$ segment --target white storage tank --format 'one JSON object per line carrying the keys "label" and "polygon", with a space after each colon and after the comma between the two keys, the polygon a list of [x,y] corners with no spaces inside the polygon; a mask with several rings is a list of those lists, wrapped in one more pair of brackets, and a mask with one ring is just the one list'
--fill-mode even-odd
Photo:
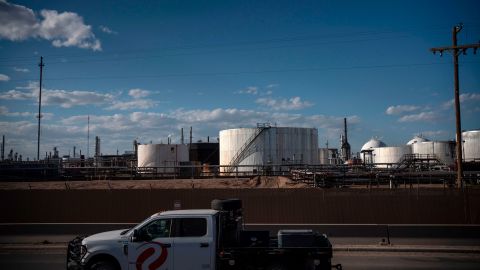
{"label": "white storage tank", "polygon": [[170,167],[165,172],[169,171],[173,172],[173,167],[178,166],[180,162],[189,162],[189,152],[188,145],[180,144],[138,144],[138,156],[137,167]]}
{"label": "white storage tank", "polygon": [[451,141],[427,141],[423,142],[412,144],[412,153],[422,155],[434,155],[438,160],[446,165],[453,165],[455,160],[455,142]]}
{"label": "white storage tank", "polygon": [[387,146],[384,142],[376,138],[372,138],[362,146],[360,153],[360,157],[362,161],[366,164],[371,164],[374,162],[372,152],[373,154],[373,149]]}
{"label": "white storage tank", "polygon": [[466,131],[462,133],[463,145],[463,153],[464,159],[466,162],[477,161],[475,162],[480,162],[480,130],[473,130],[471,131]]}
{"label": "white storage tank", "polygon": [[429,140],[421,136],[415,135],[417,136],[414,136],[411,140],[407,142],[407,145],[412,145],[416,143],[426,142],[429,141]]}
{"label": "white storage tank", "polygon": [[382,147],[373,148],[372,155],[372,162],[378,167],[383,168],[390,167],[393,165],[402,161],[405,155],[412,153],[412,148],[408,145],[404,146]]}
{"label": "white storage tank", "polygon": [[[224,130],[220,131],[219,137],[220,145],[220,165],[234,165],[262,166],[270,164],[274,165],[287,164],[310,164],[314,165],[319,163],[318,158],[318,130],[314,128],[278,127],[271,127],[268,125],[262,125],[255,128],[241,128]],[[238,171],[252,171],[255,167],[239,167]],[[222,168],[221,171],[226,172],[232,172],[227,168]],[[274,167],[273,170],[277,170],[280,168]]]}

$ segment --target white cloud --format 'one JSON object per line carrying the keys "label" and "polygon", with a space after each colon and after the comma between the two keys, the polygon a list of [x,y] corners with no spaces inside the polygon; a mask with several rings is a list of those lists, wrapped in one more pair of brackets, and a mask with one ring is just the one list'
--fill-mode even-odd
{"label": "white cloud", "polygon": [[21,41],[30,38],[42,38],[51,41],[53,46],[58,47],[77,47],[87,49],[91,49],[95,51],[101,50],[101,42],[96,38],[91,29],[91,26],[85,24],[82,17],[75,13],[71,12],[59,12],[55,10],[41,10],[40,14],[42,18],[39,19],[32,10],[24,6],[12,4],[5,1],[0,1],[0,38],[7,39],[13,41]]}
{"label": "white cloud", "polygon": [[[1,116],[18,117],[37,117],[38,113],[28,112],[10,112],[8,108],[5,106],[0,106],[0,114]],[[54,114],[52,113],[42,113],[42,119],[46,120],[50,120],[52,119]]]}
{"label": "white cloud", "polygon": [[148,109],[154,107],[156,103],[150,100],[142,99],[135,99],[131,101],[124,101],[126,102],[120,101],[115,101],[111,106],[106,109],[110,110],[130,110],[141,109],[143,110]]}
{"label": "white cloud", "polygon": [[[257,122],[267,122],[281,126],[304,127],[315,127],[322,129],[318,134],[337,134],[342,129],[343,117],[319,115],[308,116],[281,112],[270,112],[229,108],[218,108],[209,110],[190,110],[180,109],[164,113],[152,112],[144,112],[114,113],[110,115],[90,115],[90,136],[99,136],[102,140],[102,153],[114,153],[118,149],[123,152],[123,150],[132,150],[131,145],[133,139],[138,138],[140,142],[146,142],[153,141],[157,143],[161,141],[166,142],[166,138],[173,135],[172,140],[178,143],[180,139],[180,128],[188,129],[192,125],[194,140],[204,139],[208,136],[215,138],[220,130],[231,128],[246,127],[255,127]],[[75,144],[82,152],[86,152],[87,115],[78,115],[61,119],[55,123],[47,122],[41,126],[44,139],[41,146],[43,152],[50,150],[54,146],[58,146],[62,155],[67,153]],[[36,138],[36,121],[32,119],[31,121],[0,122],[0,130],[5,130],[6,137],[11,139],[13,144],[17,145],[18,151],[28,156],[36,156],[36,147],[29,147]],[[354,126],[360,122],[360,118],[356,116],[348,116],[349,126]],[[94,153],[92,148],[89,153]]]}
{"label": "white cloud", "polygon": [[81,91],[73,90],[75,91],[59,90],[46,90],[42,96],[42,102],[46,105],[58,105],[65,108],[70,108],[74,106],[89,105],[97,104],[96,105],[107,103],[112,100],[112,95],[108,94],[103,94],[91,91]]}
{"label": "white cloud", "polygon": [[137,88],[135,89],[130,89],[128,93],[128,95],[129,95],[136,99],[146,97],[150,94],[150,91]]}
{"label": "white cloud", "polygon": [[425,122],[432,121],[438,118],[437,114],[434,112],[431,111],[427,112],[423,112],[416,114],[405,115],[401,117],[398,121],[401,122]]}
{"label": "white cloud", "polygon": [[244,94],[257,95],[258,93],[258,87],[256,86],[250,86],[246,88],[239,91],[237,92],[240,94]]}
{"label": "white cloud", "polygon": [[18,90],[14,89],[15,90],[10,90],[2,94],[0,94],[0,99],[9,100],[22,100],[31,99],[36,97],[33,92],[23,91]]}
{"label": "white cloud", "polygon": [[99,28],[102,32],[109,34],[118,34],[118,32],[114,31],[107,27],[102,25],[100,25]]}
{"label": "white cloud", "polygon": [[10,77],[6,75],[2,74],[0,74],[0,81],[9,81],[10,79]]}
{"label": "white cloud", "polygon": [[274,110],[298,110],[313,106],[313,103],[306,101],[302,101],[300,97],[296,96],[298,97],[293,97],[287,100],[288,99],[276,99],[271,97],[263,98],[257,98],[256,103],[266,106]]}
{"label": "white cloud", "polygon": [[[473,101],[480,101],[480,94],[474,93],[463,93],[465,94],[461,94],[459,97],[461,103]],[[448,109],[452,107],[454,104],[454,99],[444,103],[443,106],[444,109]]]}
{"label": "white cloud", "polygon": [[14,71],[25,73],[28,73],[29,71],[29,69],[25,68],[21,68],[15,67],[14,68],[13,67]]}
{"label": "white cloud", "polygon": [[386,114],[391,115],[395,115],[402,114],[418,110],[421,108],[419,106],[407,105],[397,105],[395,106],[391,106],[387,108],[386,113]]}
{"label": "white cloud", "polygon": [[[70,90],[64,90],[42,89],[42,105],[58,105],[65,108],[70,108],[74,106],[89,105],[93,104],[96,105],[112,102],[113,98],[112,94],[103,94],[92,91]],[[38,87],[38,83],[31,83],[25,87],[17,87],[17,89],[7,91],[6,93],[0,95],[0,99],[9,100],[24,100],[28,99],[37,100],[39,91]]]}
{"label": "white cloud", "polygon": [[14,41],[24,40],[30,37],[35,35],[34,33],[38,27],[38,23],[36,17],[34,13],[31,9],[19,5],[11,4],[5,1],[0,1],[0,37]]}

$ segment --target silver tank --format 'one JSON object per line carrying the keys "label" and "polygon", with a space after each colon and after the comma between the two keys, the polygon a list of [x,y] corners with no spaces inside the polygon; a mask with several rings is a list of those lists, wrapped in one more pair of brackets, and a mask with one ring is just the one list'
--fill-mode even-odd
{"label": "silver tank", "polygon": [[466,131],[462,133],[463,143],[463,156],[465,161],[468,162],[475,161],[479,162],[480,160],[480,130],[473,130],[471,131]]}
{"label": "silver tank", "polygon": [[139,144],[138,147],[138,154],[137,167],[167,167],[167,171],[173,172],[174,166],[178,166],[180,162],[189,161],[189,153],[187,145],[179,144]]}
{"label": "silver tank", "polygon": [[451,141],[427,141],[423,142],[418,142],[411,145],[413,154],[430,155],[434,155],[438,160],[447,165],[454,165],[455,159],[455,142]]}
{"label": "silver tank", "polygon": [[[220,131],[219,136],[220,146],[220,165],[238,165],[261,166],[270,164],[274,165],[287,164],[319,164],[318,149],[318,130],[314,128],[278,127],[268,127],[263,129],[259,134],[259,128],[240,128],[224,130]],[[253,167],[241,168],[240,166],[239,171],[252,171]],[[240,155],[240,159],[232,163]],[[249,144],[248,149],[244,148]]]}
{"label": "silver tank", "polygon": [[392,147],[380,147],[372,148],[373,152],[372,153],[372,160],[374,164],[378,167],[383,168],[390,167],[402,161],[402,160],[406,154],[412,154],[411,146],[394,146]]}

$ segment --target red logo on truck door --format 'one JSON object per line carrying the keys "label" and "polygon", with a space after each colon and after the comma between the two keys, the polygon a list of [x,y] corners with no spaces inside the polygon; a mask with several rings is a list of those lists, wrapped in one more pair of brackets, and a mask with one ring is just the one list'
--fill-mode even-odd
{"label": "red logo on truck door", "polygon": [[147,247],[143,252],[141,252],[137,258],[136,263],[136,269],[138,270],[142,270],[144,262],[154,255],[156,250],[158,249],[154,247],[156,245],[158,245],[161,249],[161,251],[160,256],[151,263],[148,265],[148,269],[151,270],[155,270],[160,268],[165,262],[168,256],[168,251],[167,247],[163,244],[158,242],[149,242],[139,246],[137,249],[139,249],[146,245],[155,245]]}

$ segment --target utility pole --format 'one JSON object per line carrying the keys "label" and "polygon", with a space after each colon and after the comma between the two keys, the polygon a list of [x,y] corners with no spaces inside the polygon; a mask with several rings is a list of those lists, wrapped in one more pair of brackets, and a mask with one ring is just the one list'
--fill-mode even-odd
{"label": "utility pole", "polygon": [[43,61],[43,57],[41,57],[39,65],[40,69],[40,73],[39,92],[39,102],[38,119],[38,124],[37,151],[37,159],[39,162],[40,158],[40,133],[41,127],[40,129],[41,121],[41,103],[42,85],[43,69],[44,65]]}
{"label": "utility pole", "polygon": [[456,147],[457,169],[457,178],[456,182],[456,186],[463,189],[463,179],[462,148],[462,141],[461,118],[460,104],[459,91],[459,79],[458,60],[458,56],[461,54],[466,55],[468,49],[473,49],[473,53],[476,54],[477,49],[480,48],[480,42],[476,44],[461,45],[457,45],[457,34],[463,29],[463,24],[460,23],[452,28],[452,40],[453,44],[449,47],[443,47],[433,48],[429,49],[434,53],[439,52],[441,57],[443,54],[443,52],[451,52],[453,56],[454,68],[454,99],[455,103],[456,125]]}

